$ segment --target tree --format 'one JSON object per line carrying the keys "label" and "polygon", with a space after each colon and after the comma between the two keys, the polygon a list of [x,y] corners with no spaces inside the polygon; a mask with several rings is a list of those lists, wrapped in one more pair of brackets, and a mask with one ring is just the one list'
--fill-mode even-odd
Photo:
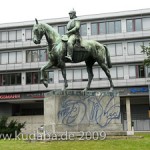
{"label": "tree", "polygon": [[144,65],[149,66],[150,66],[150,42],[148,47],[143,45],[142,47],[141,45],[142,51],[143,54],[144,52],[147,56],[146,60],[145,58],[144,61]]}

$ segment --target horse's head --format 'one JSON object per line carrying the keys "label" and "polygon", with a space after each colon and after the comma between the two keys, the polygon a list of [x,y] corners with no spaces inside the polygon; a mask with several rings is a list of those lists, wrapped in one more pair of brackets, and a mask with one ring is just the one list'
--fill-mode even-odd
{"label": "horse's head", "polygon": [[44,34],[44,29],[42,28],[42,24],[39,24],[37,19],[35,19],[36,23],[33,27],[33,42],[36,44],[40,44],[41,42],[41,40]]}

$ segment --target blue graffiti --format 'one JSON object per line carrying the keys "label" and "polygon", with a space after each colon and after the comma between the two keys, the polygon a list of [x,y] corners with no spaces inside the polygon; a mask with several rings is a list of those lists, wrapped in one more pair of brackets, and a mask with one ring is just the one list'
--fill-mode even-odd
{"label": "blue graffiti", "polygon": [[[87,107],[86,109],[86,107],[85,103],[80,100],[72,100],[68,98],[67,100],[62,100],[63,102],[61,106],[61,111],[58,112],[58,118],[62,117],[62,122],[64,125],[68,125],[70,126],[78,124],[82,121],[85,115]],[[76,123],[76,124],[73,123],[77,122]],[[82,111],[83,113],[80,112]]]}
{"label": "blue graffiti", "polygon": [[107,97],[102,94],[99,96],[91,96],[85,97],[79,96],[74,99],[70,96],[71,97],[63,97],[61,107],[60,105],[60,110],[58,113],[58,117],[64,125],[72,126],[79,125],[77,124],[88,122],[95,123],[101,127],[102,128],[106,127],[113,119],[119,119],[120,117],[120,105],[114,102],[114,96],[112,95],[106,98]]}

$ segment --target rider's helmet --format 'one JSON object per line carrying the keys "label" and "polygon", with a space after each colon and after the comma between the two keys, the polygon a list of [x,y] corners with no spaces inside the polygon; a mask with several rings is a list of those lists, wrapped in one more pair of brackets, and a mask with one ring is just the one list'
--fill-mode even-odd
{"label": "rider's helmet", "polygon": [[76,18],[76,11],[74,9],[70,11],[69,14],[73,14]]}

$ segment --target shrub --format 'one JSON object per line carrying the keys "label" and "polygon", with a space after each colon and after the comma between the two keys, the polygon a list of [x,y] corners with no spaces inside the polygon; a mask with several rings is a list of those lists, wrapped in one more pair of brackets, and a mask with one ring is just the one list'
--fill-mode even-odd
{"label": "shrub", "polygon": [[24,128],[25,124],[25,122],[23,123],[18,123],[17,121],[13,120],[11,120],[8,124],[8,117],[3,116],[3,117],[0,118],[0,134],[4,136],[0,136],[1,139],[2,137],[7,135],[12,138],[15,138],[15,134],[19,134],[20,133],[22,128]]}

